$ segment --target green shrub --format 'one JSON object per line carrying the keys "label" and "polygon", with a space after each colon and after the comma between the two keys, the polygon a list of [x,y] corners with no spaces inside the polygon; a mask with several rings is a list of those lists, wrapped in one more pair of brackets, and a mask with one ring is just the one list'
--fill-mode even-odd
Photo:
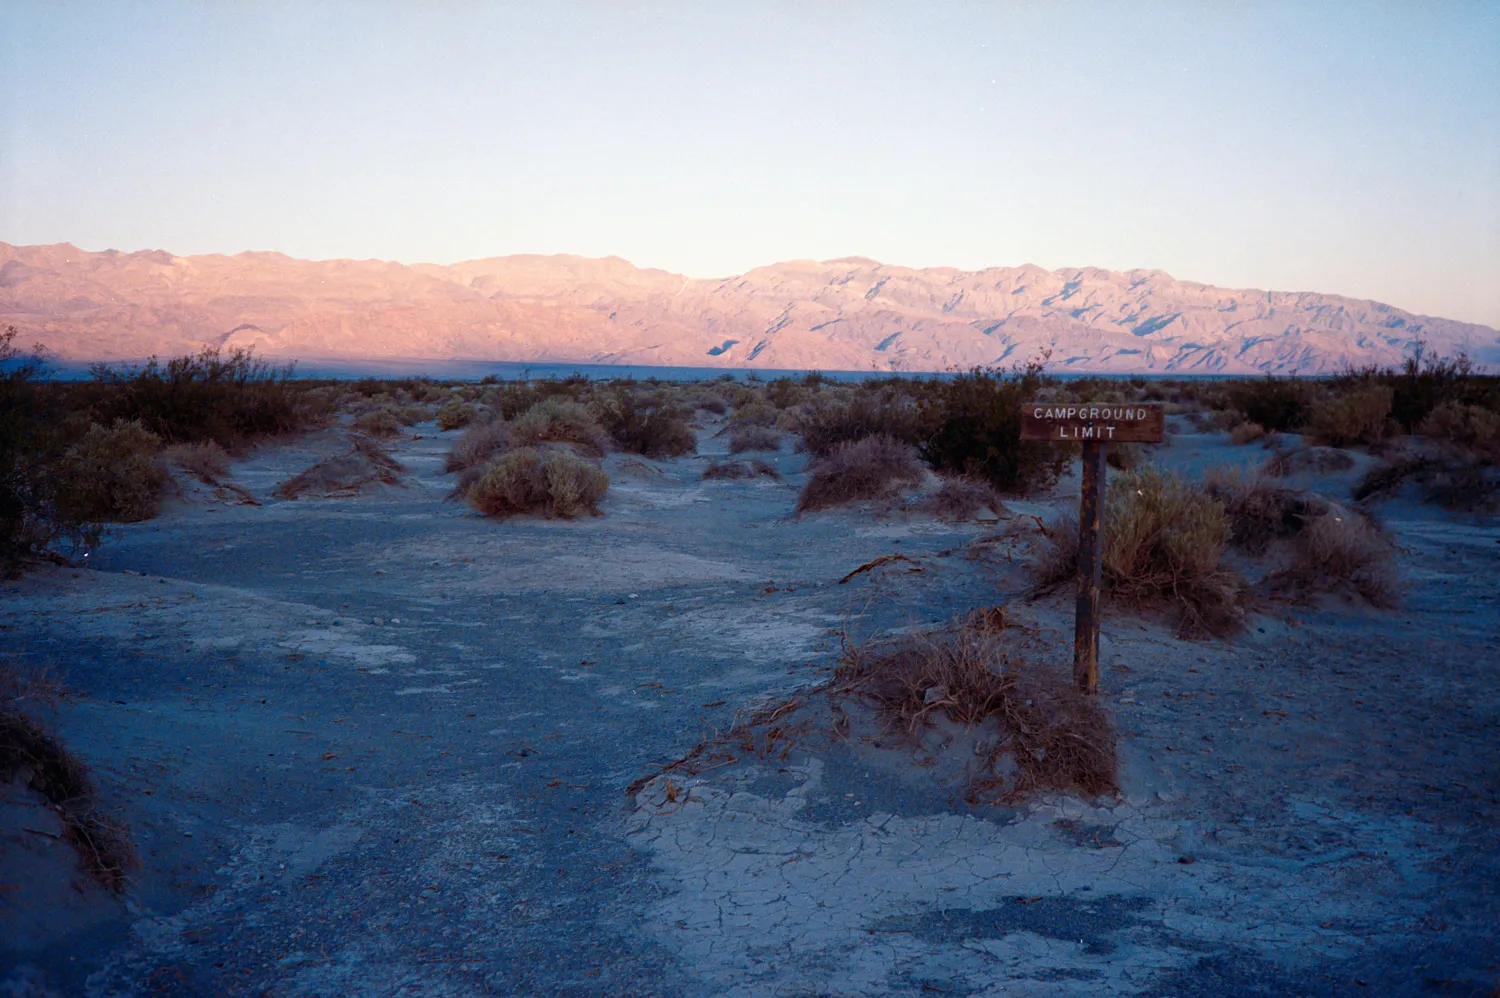
{"label": "green shrub", "polygon": [[440,430],[447,431],[467,426],[477,418],[479,411],[475,406],[466,402],[461,398],[456,396],[449,399],[440,406],[436,413],[436,421]]}
{"label": "green shrub", "polygon": [[644,400],[631,391],[616,393],[612,398],[599,400],[596,406],[601,422],[615,443],[623,450],[654,458],[674,457],[697,452],[697,438],[687,420],[687,414],[680,409],[663,401],[652,402]]}
{"label": "green shrub", "polygon": [[93,421],[110,426],[115,420],[135,421],[166,443],[188,443],[213,440],[233,453],[257,439],[299,432],[320,421],[324,414],[317,411],[305,387],[291,381],[292,367],[276,368],[254,357],[250,351],[238,350],[223,358],[217,350],[207,350],[197,356],[172,359],[163,366],[154,357],[140,369],[113,369],[100,364],[93,369]]}
{"label": "green shrub", "polygon": [[1314,390],[1312,383],[1294,378],[1277,378],[1269,375],[1265,378],[1232,382],[1225,391],[1229,405],[1244,415],[1245,419],[1260,425],[1267,431],[1298,432],[1306,421]]}
{"label": "green shrub", "polygon": [[960,474],[986,482],[1005,493],[1023,493],[1052,486],[1071,458],[1069,450],[1047,441],[1021,441],[1021,403],[1033,400],[1048,382],[1038,361],[1011,372],[977,369],[946,382],[939,382],[921,398],[919,414],[922,437],[919,449],[924,459],[936,470]]}
{"label": "green shrub", "polygon": [[522,382],[513,382],[486,389],[482,399],[483,403],[494,409],[505,420],[513,420],[543,400],[543,395],[528,383]]}
{"label": "green shrub", "polygon": [[577,447],[581,452],[595,456],[602,456],[604,452],[605,434],[586,407],[574,401],[559,397],[549,397],[531,407],[512,423],[510,429],[512,444],[524,447],[546,442],[567,443]]}
{"label": "green shrub", "polygon": [[826,457],[839,445],[876,436],[885,436],[909,445],[917,445],[922,439],[921,413],[912,397],[889,389],[859,393],[848,400],[829,399],[809,406],[800,411],[797,418],[797,431],[801,436],[804,449],[816,457]]}
{"label": "green shrub", "polygon": [[608,476],[597,466],[569,454],[558,452],[545,457],[533,448],[522,448],[493,461],[469,488],[466,497],[469,504],[487,516],[502,517],[527,513],[572,518],[585,512],[598,513],[597,504],[606,492],[609,484]]}
{"label": "green shrub", "polygon": [[61,500],[70,512],[80,520],[102,522],[136,522],[154,517],[159,510],[161,494],[170,479],[159,458],[161,439],[144,428],[139,421],[116,420],[110,427],[92,424],[82,438],[68,448],[63,458],[63,489]]}
{"label": "green shrub", "polygon": [[1390,387],[1378,384],[1365,384],[1351,387],[1319,400],[1312,405],[1305,426],[1305,435],[1309,441],[1335,447],[1342,447],[1354,444],[1377,444],[1388,435],[1393,392]]}

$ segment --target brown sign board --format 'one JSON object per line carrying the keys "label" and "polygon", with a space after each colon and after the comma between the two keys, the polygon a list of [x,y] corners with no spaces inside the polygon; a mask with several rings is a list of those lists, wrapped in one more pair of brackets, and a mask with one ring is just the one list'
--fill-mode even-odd
{"label": "brown sign board", "polygon": [[1165,413],[1160,403],[1081,403],[1035,402],[1023,404],[1021,440],[1048,440],[1056,442],[1160,442],[1164,439]]}

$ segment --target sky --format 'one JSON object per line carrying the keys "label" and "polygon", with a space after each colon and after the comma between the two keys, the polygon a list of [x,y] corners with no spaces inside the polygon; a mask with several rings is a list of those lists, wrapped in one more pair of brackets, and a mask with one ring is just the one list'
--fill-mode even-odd
{"label": "sky", "polygon": [[523,252],[612,256],[697,277],[722,277],[781,260],[859,255],[906,266],[1153,268],[1219,286],[1340,293],[1500,328],[1500,2],[939,3],[480,3],[58,2],[0,2],[0,242],[197,253],[278,250],[298,257],[443,262]]}

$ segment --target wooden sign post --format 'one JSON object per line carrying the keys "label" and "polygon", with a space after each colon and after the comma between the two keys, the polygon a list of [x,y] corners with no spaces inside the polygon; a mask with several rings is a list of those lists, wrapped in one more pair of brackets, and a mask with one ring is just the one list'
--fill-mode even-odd
{"label": "wooden sign post", "polygon": [[1081,691],[1091,694],[1097,692],[1102,554],[1102,526],[1106,471],[1106,449],[1109,442],[1161,442],[1164,438],[1164,410],[1160,404],[1094,404],[1027,403],[1023,406],[1021,439],[1082,443],[1082,480],[1080,501],[1079,576],[1075,623],[1074,679]]}

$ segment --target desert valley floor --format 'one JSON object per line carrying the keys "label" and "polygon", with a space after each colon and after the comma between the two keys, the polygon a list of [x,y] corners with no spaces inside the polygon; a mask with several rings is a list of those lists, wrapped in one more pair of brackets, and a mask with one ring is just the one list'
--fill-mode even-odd
{"label": "desert valley floor", "polygon": [[[1027,601],[1025,522],[1076,506],[1076,477],[1038,500],[1009,502],[1000,523],[953,524],[911,513],[853,509],[793,517],[805,457],[776,454],[783,481],[701,481],[704,466],[725,447],[712,419],[700,429],[700,455],[655,463],[614,454],[600,518],[488,520],[447,496],[442,458],[454,436],[425,423],[396,444],[404,481],[354,498],[275,500],[276,484],[349,443],[340,427],[255,452],[234,466],[233,479],[254,501],[192,485],[156,521],[115,529],[85,568],[43,568],[0,588],[0,651],[78,690],[58,711],[58,729],[132,828],[145,863],[122,899],[82,882],[53,816],[14,784],[0,813],[0,995],[223,995],[348,996],[1489,995],[1500,982],[1500,527],[1401,499],[1376,510],[1400,550],[1403,605],[1383,612],[1331,599],[1313,606],[1266,602],[1231,639],[1178,641],[1168,621],[1106,608],[1101,697],[1119,728],[1122,793],[1099,800],[1048,794],[1017,805],[970,807],[959,788],[900,744],[814,738],[788,753],[635,784],[748,712],[827,678],[843,645],[998,604],[1058,670],[1069,666],[1072,604],[1066,592]],[[1265,455],[1183,427],[1157,459],[1189,473]],[[1297,484],[1345,497],[1359,469]],[[855,568],[895,552],[907,556],[839,582]]]}

